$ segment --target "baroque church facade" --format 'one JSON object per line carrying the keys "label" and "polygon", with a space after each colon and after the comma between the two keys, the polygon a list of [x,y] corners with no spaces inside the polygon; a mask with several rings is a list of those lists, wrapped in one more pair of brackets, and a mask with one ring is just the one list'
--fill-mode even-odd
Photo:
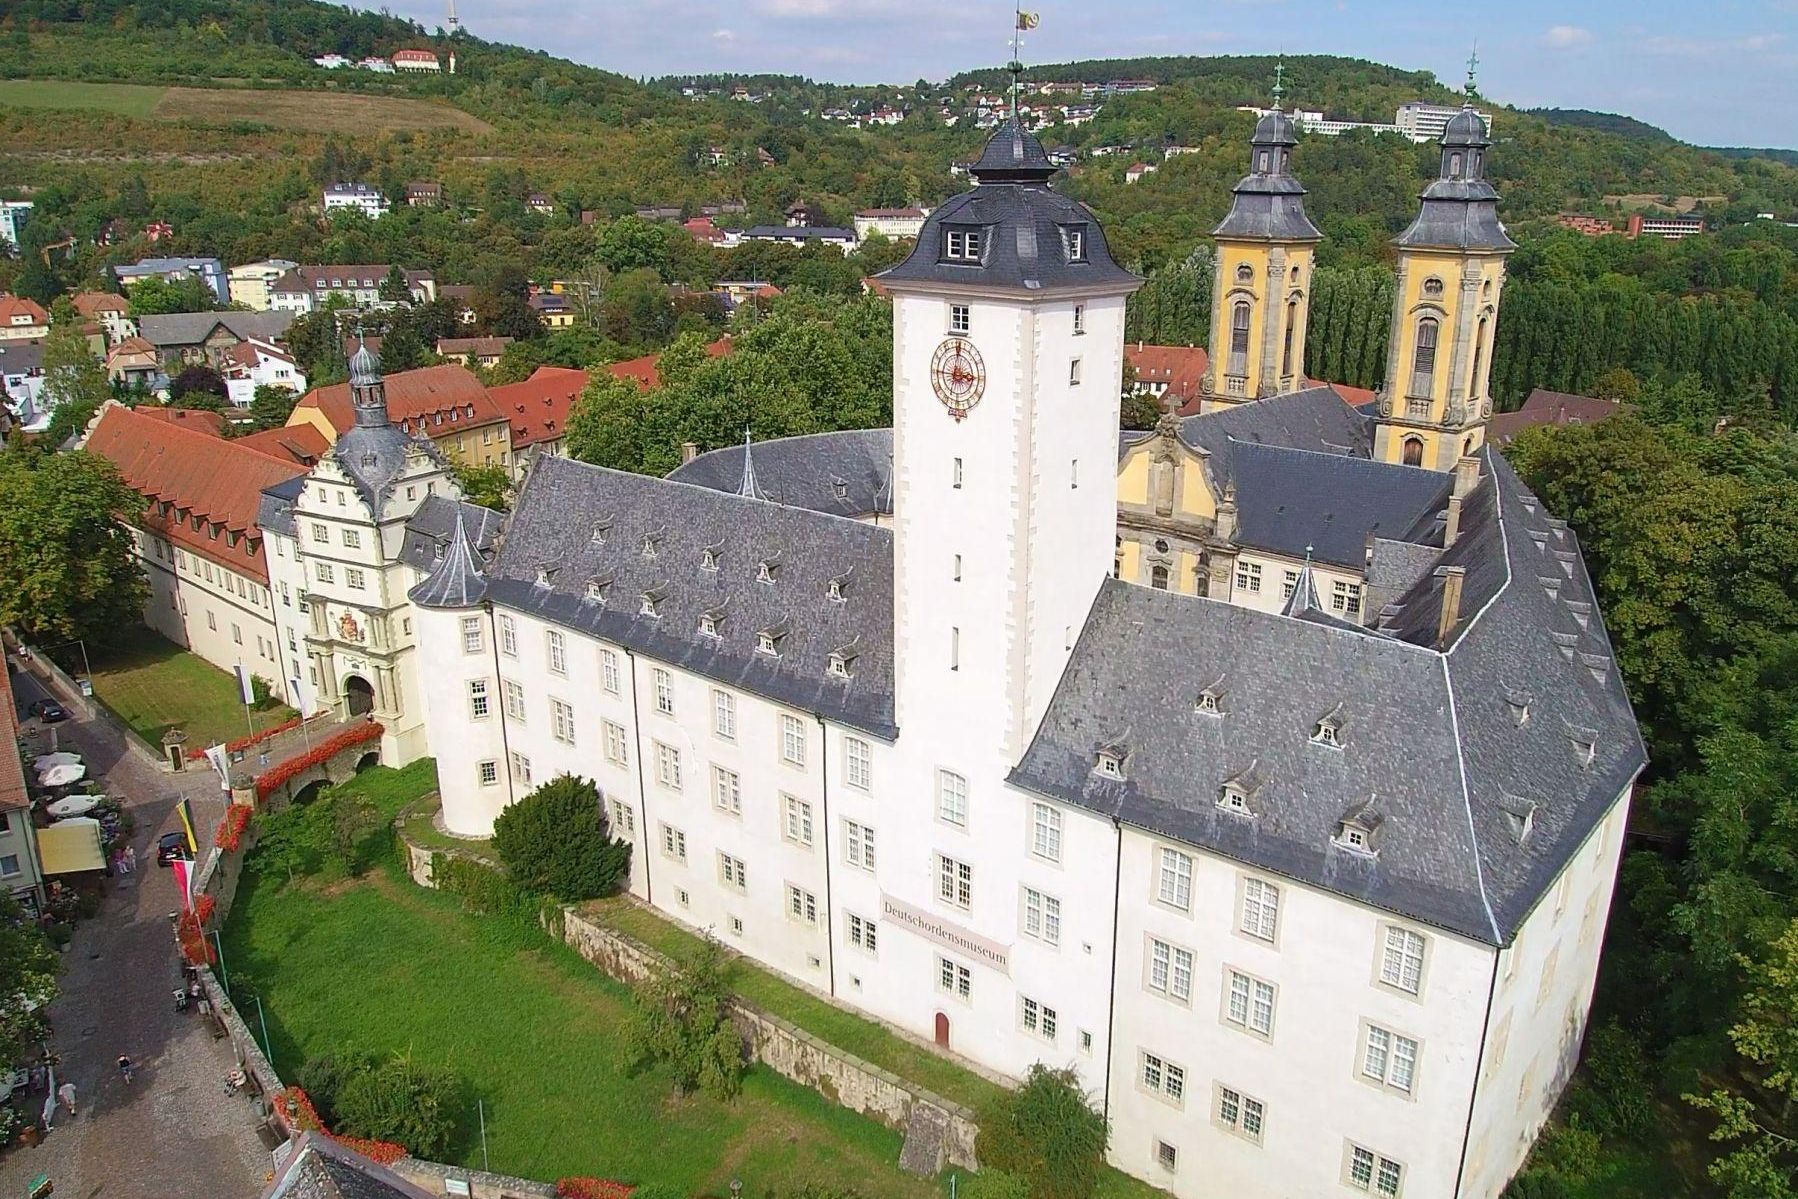
{"label": "baroque church facade", "polygon": [[[1113,1163],[1186,1199],[1330,1194],[1493,1199],[1519,1165],[1570,1074],[1583,1032],[1641,743],[1574,538],[1481,441],[1491,326],[1507,243],[1480,173],[1484,126],[1458,118],[1407,246],[1390,385],[1371,414],[1299,383],[1314,231],[1287,166],[1292,127],[1283,115],[1264,120],[1221,243],[1213,409],[1145,435],[1118,433],[1125,301],[1140,281],[1114,262],[1094,214],[1056,192],[1043,147],[1013,124],[1001,127],[973,169],[976,186],[932,212],[910,257],[881,278],[893,297],[895,427],[714,450],[659,480],[549,457],[534,464],[498,537],[462,505],[409,599],[424,718],[450,832],[485,836],[503,808],[564,771],[597,781],[614,833],[634,845],[630,891],[643,902],[845,1005],[1013,1078],[1037,1062],[1072,1067],[1110,1124]],[[393,496],[433,467],[376,454]]]}

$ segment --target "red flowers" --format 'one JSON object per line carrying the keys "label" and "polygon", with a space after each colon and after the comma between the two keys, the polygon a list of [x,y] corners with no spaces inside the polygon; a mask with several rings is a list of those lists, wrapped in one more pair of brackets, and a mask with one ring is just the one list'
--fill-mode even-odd
{"label": "red flowers", "polygon": [[309,751],[284,761],[257,777],[255,783],[258,800],[263,800],[304,771],[326,761],[337,753],[352,746],[380,739],[385,727],[377,722],[370,722],[343,731],[316,745]]}
{"label": "red flowers", "polygon": [[234,804],[229,806],[215,833],[214,844],[218,847],[227,851],[236,851],[241,847],[243,835],[250,822],[252,811],[249,805]]}
{"label": "red flowers", "polygon": [[196,920],[202,927],[210,922],[216,908],[216,900],[212,894],[207,893],[199,896],[194,905],[194,912]]}
{"label": "red flowers", "polygon": [[628,1199],[636,1187],[611,1180],[589,1177],[566,1177],[558,1180],[556,1187],[557,1199]]}
{"label": "red flowers", "polygon": [[[300,726],[303,721],[299,716],[288,721],[253,734],[232,740],[225,744],[225,748],[228,753],[236,753],[267,739]],[[186,758],[192,762],[205,758],[206,747],[198,747],[187,751]]]}
{"label": "red flowers", "polygon": [[397,1143],[332,1134],[325,1127],[310,1099],[302,1088],[294,1086],[277,1093],[274,1097],[274,1107],[283,1122],[296,1131],[316,1131],[382,1165],[389,1166],[407,1154],[406,1147]]}
{"label": "red flowers", "polygon": [[176,933],[179,947],[186,962],[196,966],[213,964],[216,960],[213,944],[207,939],[196,913],[183,911],[177,918]]}

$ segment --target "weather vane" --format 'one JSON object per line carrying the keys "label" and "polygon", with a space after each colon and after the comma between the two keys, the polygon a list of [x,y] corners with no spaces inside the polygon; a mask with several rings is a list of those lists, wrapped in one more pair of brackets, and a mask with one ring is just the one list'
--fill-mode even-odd
{"label": "weather vane", "polygon": [[1018,119],[1018,102],[1020,79],[1023,69],[1020,52],[1020,41],[1022,33],[1036,28],[1040,21],[1040,14],[1032,12],[1027,12],[1019,7],[1014,7],[1015,18],[1012,41],[1012,58],[1007,67],[1012,77],[1011,88],[1011,114],[1014,124]]}
{"label": "weather vane", "polygon": [[1476,41],[1467,61],[1467,76],[1465,90],[1465,97],[1470,103],[1477,96],[1476,73],[1478,62]]}
{"label": "weather vane", "polygon": [[1280,107],[1284,93],[1283,80],[1283,57],[1276,61],[1273,94],[1276,108]]}

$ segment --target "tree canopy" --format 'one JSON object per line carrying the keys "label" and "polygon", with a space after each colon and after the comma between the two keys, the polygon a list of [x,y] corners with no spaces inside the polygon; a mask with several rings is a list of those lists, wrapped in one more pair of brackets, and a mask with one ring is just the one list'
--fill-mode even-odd
{"label": "tree canopy", "polygon": [[39,641],[64,641],[102,637],[139,622],[148,587],[134,553],[130,532],[119,521],[141,517],[144,499],[124,484],[110,462],[84,452],[50,454],[14,449],[0,455],[0,624],[17,626]]}

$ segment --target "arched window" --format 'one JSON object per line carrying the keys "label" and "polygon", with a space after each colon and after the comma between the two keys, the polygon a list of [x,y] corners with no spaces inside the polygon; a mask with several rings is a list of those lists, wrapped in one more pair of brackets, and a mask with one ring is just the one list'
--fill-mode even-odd
{"label": "arched window", "polygon": [[1151,585],[1153,589],[1167,590],[1169,583],[1169,569],[1164,565],[1157,564],[1152,567],[1151,574]]}
{"label": "arched window", "polygon": [[1298,300],[1289,300],[1284,335],[1281,373],[1284,378],[1293,375],[1293,353],[1296,325],[1299,319],[1299,307]]}
{"label": "arched window", "polygon": [[1412,436],[1404,439],[1402,445],[1402,459],[1404,464],[1408,466],[1421,466],[1422,462],[1424,447],[1422,440],[1418,437]]}
{"label": "arched window", "polygon": [[1411,388],[1411,394],[1418,396],[1428,396],[1432,393],[1439,327],[1438,321],[1433,317],[1425,316],[1418,321],[1415,340]]}
{"label": "arched window", "polygon": [[1471,434],[1464,439],[1462,446],[1461,456],[1465,457],[1473,454],[1475,447],[1475,439]]}
{"label": "arched window", "polygon": [[1238,301],[1233,305],[1228,368],[1230,374],[1239,376],[1246,375],[1246,357],[1249,345],[1251,318],[1251,307],[1247,301]]}
{"label": "arched window", "polygon": [[1462,155],[1457,152],[1450,155],[1449,166],[1449,175],[1453,178],[1460,178],[1462,171]]}
{"label": "arched window", "polygon": [[1477,327],[1469,388],[1469,397],[1476,401],[1486,392],[1485,381],[1482,373],[1488,325],[1488,319],[1482,315]]}
{"label": "arched window", "polygon": [[1268,150],[1261,150],[1258,155],[1258,165],[1257,170],[1261,173],[1267,173],[1270,165],[1270,155]]}

